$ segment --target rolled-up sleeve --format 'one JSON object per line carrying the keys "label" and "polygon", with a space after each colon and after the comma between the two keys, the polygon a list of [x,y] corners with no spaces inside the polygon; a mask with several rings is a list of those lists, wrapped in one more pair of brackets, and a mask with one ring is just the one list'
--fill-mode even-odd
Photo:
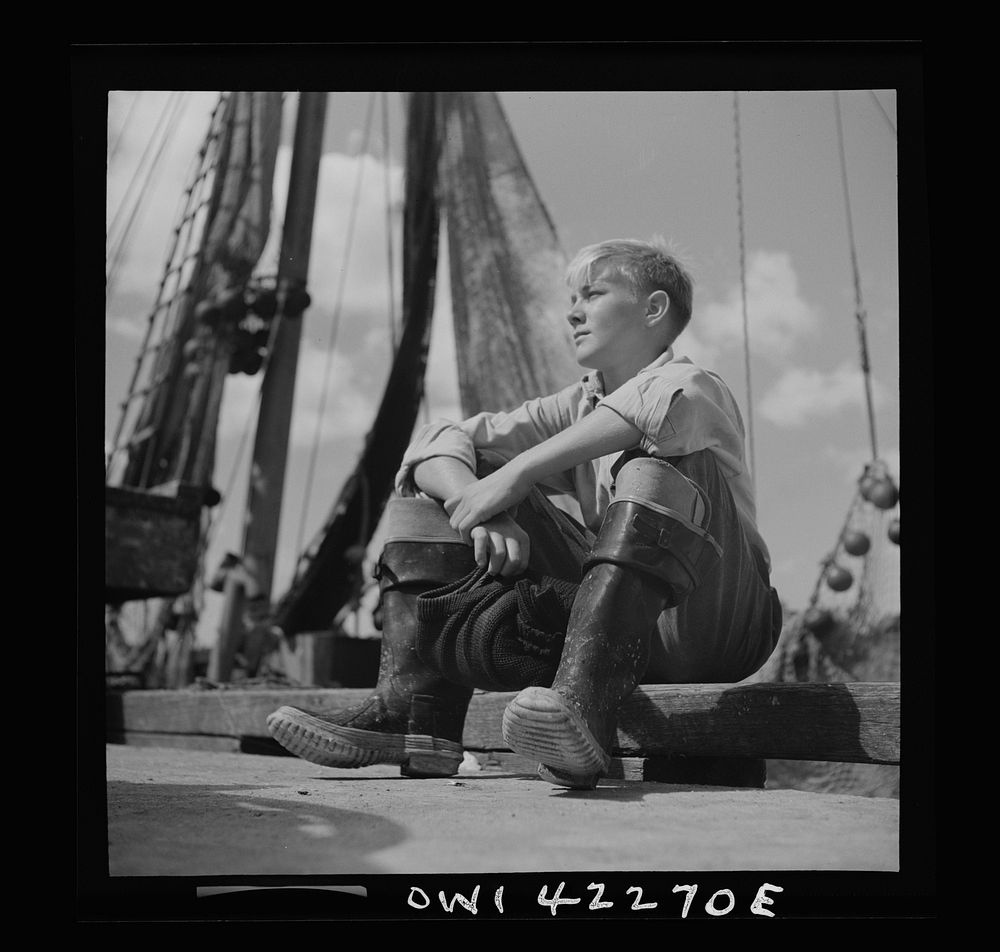
{"label": "rolled-up sleeve", "polygon": [[405,452],[395,479],[395,491],[403,496],[414,496],[418,492],[413,480],[413,470],[422,462],[430,458],[443,456],[457,459],[474,471],[476,467],[475,450],[470,440],[459,424],[444,420],[426,424],[418,429],[413,439]]}
{"label": "rolled-up sleeve", "polygon": [[[576,384],[553,395],[529,400],[512,412],[480,413],[460,423],[444,420],[422,426],[416,433],[403,458],[395,480],[396,491],[403,496],[413,496],[418,492],[413,479],[413,470],[427,459],[444,456],[457,459],[475,472],[477,467],[477,452],[488,451],[499,462],[508,461],[527,449],[542,442],[572,424],[581,391],[580,385]],[[557,477],[549,482],[561,491],[567,490],[563,480]]]}
{"label": "rolled-up sleeve", "polygon": [[741,470],[742,422],[738,409],[726,390],[716,384],[712,374],[696,370],[687,374],[666,376],[658,373],[642,373],[605,397],[599,405],[613,410],[642,432],[641,449],[655,456],[666,457],[685,455],[704,449],[715,449],[728,470]]}

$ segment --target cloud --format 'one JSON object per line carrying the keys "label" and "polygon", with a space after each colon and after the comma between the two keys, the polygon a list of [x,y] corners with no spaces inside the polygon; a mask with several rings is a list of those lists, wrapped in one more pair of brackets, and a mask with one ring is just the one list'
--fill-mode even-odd
{"label": "cloud", "polygon": [[[757,411],[761,417],[778,426],[786,428],[800,426],[813,419],[833,417],[846,408],[861,407],[864,401],[864,386],[861,371],[847,362],[830,372],[796,367],[786,372],[760,400]],[[873,401],[876,408],[885,402],[885,390],[873,380]]]}
{"label": "cloud", "polygon": [[[752,352],[775,359],[786,356],[800,338],[812,335],[818,324],[818,311],[801,296],[798,279],[788,252],[761,251],[751,253],[747,267],[747,321]],[[699,309],[696,317],[699,337],[709,347],[730,348],[743,346],[744,338],[742,293],[740,284],[731,288],[723,302],[710,302]]]}
{"label": "cloud", "polygon": [[[403,169],[367,154],[349,156],[331,152],[323,155],[320,164],[308,281],[311,299],[331,313],[339,305],[346,320],[355,311],[384,313],[387,334],[390,298],[389,261],[391,253],[394,271],[398,273],[401,265],[401,202],[403,191]],[[260,272],[276,273],[291,154],[290,147],[281,147],[276,163],[273,216],[276,225],[261,257]],[[401,305],[398,279],[394,279],[395,314],[398,322]],[[391,252],[388,231],[393,235]]]}
{"label": "cloud", "polygon": [[[303,349],[300,354],[296,386],[294,419],[291,434],[292,445],[296,447],[309,447],[318,438],[321,443],[345,438],[362,436],[370,429],[374,420],[381,394],[375,395],[360,374],[360,368],[349,356],[335,351],[328,359],[328,354],[312,349]],[[328,380],[324,396],[324,379]]]}
{"label": "cloud", "polygon": [[106,326],[107,331],[137,342],[143,340],[148,322],[145,318],[140,320],[121,316],[115,316],[108,319]]}
{"label": "cloud", "polygon": [[[317,437],[320,443],[362,436],[372,426],[380,397],[372,395],[370,384],[362,377],[359,367],[349,356],[334,352],[327,368],[327,354],[316,349],[305,347],[301,350],[298,366],[290,442],[292,448],[311,447]],[[237,374],[227,378],[218,431],[221,438],[239,437],[255,419],[261,376]],[[324,379],[327,383],[324,396]]]}

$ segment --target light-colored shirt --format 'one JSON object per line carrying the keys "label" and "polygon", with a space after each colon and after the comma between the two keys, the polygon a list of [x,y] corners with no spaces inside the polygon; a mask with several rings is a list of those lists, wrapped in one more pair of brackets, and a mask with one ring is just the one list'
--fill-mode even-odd
{"label": "light-colored shirt", "polygon": [[[411,473],[425,459],[442,456],[455,458],[476,472],[476,450],[485,450],[503,462],[552,436],[603,406],[614,411],[642,433],[640,448],[655,457],[670,458],[708,449],[714,454],[731,491],[748,540],[771,565],[768,550],[757,528],[753,487],[745,461],[745,429],[735,397],[719,376],[696,366],[687,357],[675,356],[671,348],[611,394],[605,394],[602,374],[593,372],[555,394],[530,400],[511,412],[481,413],[459,423],[443,420],[421,426],[403,457],[396,479],[396,489],[402,496],[418,493]],[[547,493],[570,495],[578,504],[583,523],[596,534],[612,499],[612,467],[620,455],[616,453],[582,463],[566,472],[551,475],[538,485]]]}

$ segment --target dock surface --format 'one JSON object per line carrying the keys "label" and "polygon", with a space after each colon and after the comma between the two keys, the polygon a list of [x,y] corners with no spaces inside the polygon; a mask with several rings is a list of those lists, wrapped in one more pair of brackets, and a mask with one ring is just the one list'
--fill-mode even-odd
{"label": "dock surface", "polygon": [[724,870],[792,870],[893,872],[899,870],[899,800],[788,790],[727,788],[605,779],[593,792],[557,788],[527,772],[469,764],[453,779],[402,778],[396,765],[341,770],[316,766],[300,759],[242,753],[107,744],[108,867],[112,877],[524,873],[566,869],[582,871]]}

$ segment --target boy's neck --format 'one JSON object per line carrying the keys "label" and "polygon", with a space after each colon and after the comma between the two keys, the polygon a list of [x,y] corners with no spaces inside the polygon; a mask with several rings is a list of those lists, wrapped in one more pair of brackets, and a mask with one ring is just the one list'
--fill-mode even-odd
{"label": "boy's neck", "polygon": [[671,352],[671,345],[664,350],[652,355],[643,355],[630,363],[619,367],[597,368],[603,381],[605,394],[610,394],[651,364]]}

